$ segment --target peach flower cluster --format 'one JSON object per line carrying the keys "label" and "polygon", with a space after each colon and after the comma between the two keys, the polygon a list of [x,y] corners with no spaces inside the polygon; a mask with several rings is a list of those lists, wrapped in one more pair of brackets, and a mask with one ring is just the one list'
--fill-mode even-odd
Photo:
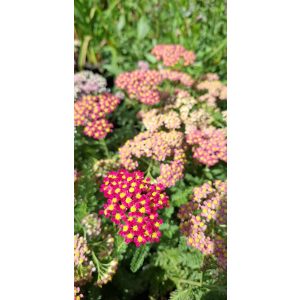
{"label": "peach flower cluster", "polygon": [[147,130],[152,131],[156,131],[164,127],[169,130],[176,129],[180,129],[183,124],[184,126],[185,133],[188,133],[199,128],[208,127],[212,123],[213,119],[210,113],[208,113],[205,109],[201,108],[196,108],[196,106],[199,102],[191,96],[184,93],[179,93],[173,102],[169,104],[162,108],[157,109],[153,109],[146,112],[140,112],[139,115],[142,119],[142,121]]}
{"label": "peach flower cluster", "polygon": [[226,267],[226,240],[216,233],[219,229],[219,225],[226,225],[227,207],[227,183],[219,180],[215,181],[206,183],[199,187],[195,188],[192,200],[180,208],[178,215],[181,221],[180,225],[180,229],[183,235],[187,237],[187,244],[200,250],[203,254],[207,255],[214,254],[220,266],[225,269]]}
{"label": "peach flower cluster", "polygon": [[196,57],[193,51],[189,51],[184,48],[183,46],[179,45],[170,45],[160,44],[162,45],[157,45],[152,49],[151,54],[156,57],[157,60],[162,60],[164,65],[167,66],[173,66],[182,61],[183,61],[183,65],[186,66],[190,65],[194,63]]}
{"label": "peach flower cluster", "polygon": [[216,106],[216,102],[219,100],[226,100],[227,98],[227,88],[219,79],[218,75],[214,74],[208,74],[204,76],[200,82],[196,87],[199,91],[204,92],[204,94],[199,97],[199,100],[205,102],[210,106]]}
{"label": "peach flower cluster", "polygon": [[183,144],[184,138],[183,133],[177,131],[163,132],[164,131],[154,133],[147,131],[139,134],[132,139],[127,141],[119,150],[121,163],[127,170],[133,170],[137,168],[139,164],[134,158],[148,157],[156,161],[163,162],[168,158],[173,156],[173,160],[167,164],[161,164],[160,169],[160,175],[157,179],[157,182],[162,184],[167,187],[173,186],[175,183],[183,177],[185,158],[185,154],[183,150]]}
{"label": "peach flower cluster", "polygon": [[120,102],[119,98],[109,93],[104,93],[97,96],[88,95],[90,96],[84,96],[74,104],[74,114],[75,126],[84,126],[84,134],[95,139],[101,139],[105,138],[108,133],[111,132],[113,126],[110,122],[105,119],[106,115],[114,111]]}

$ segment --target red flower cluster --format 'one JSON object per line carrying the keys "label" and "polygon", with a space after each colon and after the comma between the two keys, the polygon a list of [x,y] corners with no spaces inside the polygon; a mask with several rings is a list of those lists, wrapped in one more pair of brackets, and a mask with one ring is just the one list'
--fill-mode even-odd
{"label": "red flower cluster", "polygon": [[84,133],[88,136],[92,137],[95,139],[103,139],[112,129],[113,125],[106,120],[105,116],[115,110],[118,105],[120,101],[117,97],[109,93],[104,93],[97,96],[88,95],[90,96],[84,96],[74,104],[74,114],[75,126],[84,126]]}
{"label": "red flower cluster", "polygon": [[118,88],[126,90],[127,93],[130,98],[135,98],[141,102],[148,105],[152,105],[157,104],[160,100],[160,94],[158,90],[158,85],[162,83],[164,80],[177,81],[186,86],[190,87],[194,82],[194,81],[189,75],[182,72],[167,70],[162,70],[158,71],[152,70],[134,70],[136,71],[121,73],[117,78],[115,83]]}
{"label": "red flower cluster", "polygon": [[173,66],[180,62],[180,60],[183,60],[183,65],[186,66],[190,65],[194,63],[196,57],[193,51],[187,51],[183,46],[179,45],[167,45],[161,44],[163,45],[158,45],[153,48],[151,52],[151,54],[155,56],[157,60],[162,60],[164,65],[167,66]]}
{"label": "red flower cluster", "polygon": [[158,210],[163,208],[169,205],[168,201],[168,197],[164,191],[164,186],[160,184],[150,184],[150,178],[144,178],[144,173],[140,171],[128,172],[127,170],[111,171],[103,180],[100,190],[108,200],[104,205],[103,209],[99,213],[110,219],[114,223],[120,227],[119,234],[124,237],[126,243],[134,242],[137,247],[148,242],[158,242],[161,235],[159,228],[163,221],[159,217]]}

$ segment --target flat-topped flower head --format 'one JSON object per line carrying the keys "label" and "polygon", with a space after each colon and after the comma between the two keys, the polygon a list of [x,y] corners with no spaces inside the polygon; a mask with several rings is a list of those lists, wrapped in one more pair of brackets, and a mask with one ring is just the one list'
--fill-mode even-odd
{"label": "flat-topped flower head", "polygon": [[100,213],[119,226],[119,233],[124,239],[126,243],[134,242],[137,247],[148,242],[158,242],[161,235],[159,228],[163,220],[159,218],[158,211],[168,206],[169,201],[162,184],[152,184],[149,178],[145,178],[143,172],[139,171],[130,172],[126,170],[111,171],[103,180],[100,190],[104,195],[107,200]]}
{"label": "flat-topped flower head", "polygon": [[115,83],[117,87],[126,91],[130,99],[135,99],[147,105],[152,105],[156,104],[160,102],[160,93],[158,89],[159,85],[165,80],[176,82],[189,87],[195,82],[188,74],[182,72],[169,70],[134,70],[136,71],[122,73],[117,77]]}
{"label": "flat-topped flower head", "polygon": [[162,45],[157,45],[152,49],[151,54],[155,56],[157,60],[162,60],[163,64],[166,66],[173,66],[177,64],[182,62],[185,67],[194,63],[196,57],[194,53],[194,52],[186,50],[182,45],[172,45],[160,44]]}
{"label": "flat-topped flower head", "polygon": [[112,131],[113,125],[105,119],[106,115],[114,111],[120,102],[119,98],[109,93],[104,93],[97,96],[88,95],[90,96],[84,96],[74,104],[74,116],[75,126],[84,126],[84,134],[95,139],[101,139],[105,138],[108,133]]}
{"label": "flat-topped flower head", "polygon": [[107,91],[107,82],[105,78],[98,74],[96,74],[90,71],[81,71],[79,72],[74,74],[74,99],[77,100],[81,98],[82,96],[87,95],[96,95]]}
{"label": "flat-topped flower head", "polygon": [[209,129],[197,130],[192,131],[187,135],[186,140],[188,144],[193,145],[193,157],[202,164],[203,164],[209,167],[214,165],[221,160],[227,162],[227,141],[225,133],[223,129],[207,128]]}
{"label": "flat-topped flower head", "polygon": [[[148,157],[160,162],[162,162],[160,169],[160,175],[157,179],[158,183],[162,184],[166,187],[170,187],[183,177],[185,158],[185,154],[183,150],[183,141],[184,137],[182,132],[177,131],[166,132],[162,131],[153,133],[149,131],[143,132],[139,134],[131,140],[128,140],[119,150],[121,163],[127,170],[135,170],[138,166],[138,162],[134,158]],[[173,160],[169,163],[163,163],[168,157],[173,157]]]}
{"label": "flat-topped flower head", "polygon": [[178,216],[181,221],[180,225],[180,229],[183,235],[187,237],[187,244],[192,247],[199,249],[204,254],[209,255],[213,254],[217,259],[219,266],[224,269],[226,268],[226,239],[220,235],[216,234],[217,230],[220,230],[219,225],[225,226],[227,219],[227,183],[219,180],[215,180],[217,181],[205,183],[199,187],[194,188],[194,192],[192,200],[181,206],[179,211]]}

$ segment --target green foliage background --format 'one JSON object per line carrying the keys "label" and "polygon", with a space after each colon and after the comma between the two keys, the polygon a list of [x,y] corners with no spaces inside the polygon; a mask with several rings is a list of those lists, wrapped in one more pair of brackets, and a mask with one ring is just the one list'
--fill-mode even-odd
{"label": "green foliage background", "polygon": [[[154,45],[164,43],[180,44],[196,53],[196,64],[183,70],[196,79],[208,72],[217,73],[223,81],[226,81],[226,0],[167,0],[135,1],[131,0],[117,1],[75,0],[75,36],[80,42],[75,55],[76,63],[76,70],[91,69],[113,79],[121,72],[135,69],[139,60],[145,60],[153,64],[150,52]],[[176,216],[180,206],[188,201],[194,187],[213,179],[226,179],[226,164],[220,163],[210,169],[202,167],[195,168],[191,160],[187,165],[185,177],[168,191],[172,205],[163,212],[164,223],[161,228],[163,234],[160,243],[136,250],[134,245],[124,246],[119,238],[115,238],[115,250],[107,260],[117,258],[120,262],[112,281],[100,288],[91,283],[82,288],[86,300],[96,300],[100,299],[111,300],[167,300],[219,300],[226,299],[226,275],[218,273],[215,260],[205,260],[199,251],[187,247],[185,238],[179,234],[179,221]],[[96,213],[105,201],[99,190],[100,183],[93,172],[93,164],[96,160],[116,155],[117,149],[143,129],[135,114],[142,108],[140,104],[125,99],[111,117],[114,127],[113,133],[108,135],[104,142],[92,140],[83,135],[79,128],[75,134],[75,167],[80,173],[80,177],[75,186],[75,232],[83,234],[80,222],[88,214],[92,212]],[[111,222],[103,219],[103,225],[114,233],[115,228],[111,228]],[[109,84],[113,89],[113,81]]]}
{"label": "green foliage background", "polygon": [[78,63],[81,69],[87,63],[97,67],[103,71],[107,71],[109,75],[115,75],[125,70],[133,70],[138,60],[147,60],[147,55],[156,43],[166,43],[180,44],[190,50],[194,50],[197,56],[197,62],[192,73],[196,74],[208,72],[216,72],[222,79],[226,79],[226,0],[158,0],[142,1],[128,0],[124,1],[118,0],[113,1],[93,0],[75,0],[75,33],[81,42],[78,59]]}

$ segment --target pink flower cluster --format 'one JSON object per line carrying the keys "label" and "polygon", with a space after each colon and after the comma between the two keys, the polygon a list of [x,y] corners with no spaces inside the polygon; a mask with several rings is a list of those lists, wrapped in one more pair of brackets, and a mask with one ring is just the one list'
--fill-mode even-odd
{"label": "pink flower cluster", "polygon": [[218,226],[226,224],[227,208],[227,183],[217,180],[214,183],[208,182],[199,187],[194,189],[194,194],[192,200],[180,208],[178,216],[181,220],[180,229],[183,234],[187,237],[187,244],[200,250],[202,253],[207,255],[214,254],[216,257],[220,266],[226,269],[226,241],[219,235],[214,233],[219,229]]}
{"label": "pink flower cluster", "polygon": [[162,60],[164,65],[167,66],[173,66],[180,62],[181,60],[183,61],[183,65],[186,66],[190,65],[194,63],[196,57],[193,51],[187,51],[183,46],[179,45],[168,45],[160,44],[162,45],[157,45],[152,49],[151,54],[155,56],[157,60]]}
{"label": "pink flower cluster", "polygon": [[186,86],[191,86],[194,82],[192,78],[187,74],[180,72],[176,71],[164,70],[157,71],[153,70],[134,70],[136,71],[121,73],[117,78],[115,83],[118,88],[126,90],[127,93],[130,98],[134,98],[138,100],[142,103],[149,105],[153,105],[160,102],[160,93],[157,87],[165,80],[177,81]]}
{"label": "pink flower cluster", "polygon": [[108,114],[114,111],[119,104],[120,100],[115,96],[109,93],[104,93],[98,96],[88,95],[90,96],[84,96],[74,104],[74,114],[75,126],[84,126],[84,134],[95,139],[101,139],[105,138],[108,133],[111,132],[113,125],[106,120],[105,117]]}
{"label": "pink flower cluster", "polygon": [[156,86],[162,82],[162,78],[157,71],[147,70],[136,70],[132,72],[126,72],[119,75],[116,80],[116,85],[118,88],[125,89],[130,98],[135,98],[141,102],[148,105],[152,105],[158,103],[160,99],[159,91],[157,90]]}
{"label": "pink flower cluster", "polygon": [[165,187],[169,187],[175,185],[175,183],[183,177],[185,158],[185,154],[182,148],[183,146],[183,133],[176,131],[164,132],[162,131],[153,133],[148,131],[139,134],[132,139],[127,141],[119,150],[121,163],[127,170],[135,170],[138,166],[138,162],[132,159],[135,157],[139,158],[146,157],[162,162],[168,157],[174,156],[173,161],[169,164],[162,164],[160,168],[161,173],[157,180],[158,183],[162,183]]}
{"label": "pink flower cluster", "polygon": [[158,242],[161,235],[159,228],[163,221],[159,217],[158,210],[168,206],[168,197],[164,191],[163,184],[150,184],[150,178],[144,178],[144,173],[140,171],[128,172],[127,170],[111,171],[103,180],[100,190],[108,200],[104,205],[103,210],[100,210],[100,214],[102,214],[106,217],[111,219],[111,221],[119,226],[119,234],[124,238],[126,243],[134,242],[137,247],[148,242]]}
{"label": "pink flower cluster", "polygon": [[212,166],[216,164],[220,160],[227,161],[227,141],[225,133],[223,129],[208,128],[201,130],[195,130],[191,132],[186,136],[186,140],[188,144],[193,145],[197,145],[193,147],[193,157],[201,163],[207,166]]}

